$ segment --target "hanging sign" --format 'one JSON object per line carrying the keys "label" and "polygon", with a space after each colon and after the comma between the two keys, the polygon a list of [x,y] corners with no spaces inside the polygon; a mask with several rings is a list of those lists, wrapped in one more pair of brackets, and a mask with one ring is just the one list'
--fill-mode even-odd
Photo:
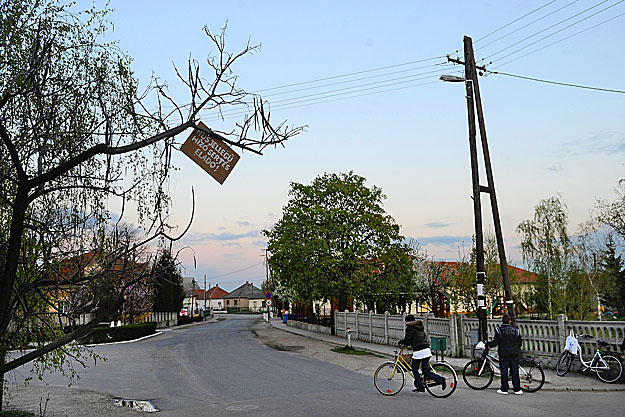
{"label": "hanging sign", "polygon": [[[208,132],[197,129],[194,130],[182,146],[180,150],[184,153],[222,185],[226,179],[240,158],[241,157],[225,143],[217,138],[211,136]],[[197,124],[204,129],[209,130],[207,126],[200,122]]]}

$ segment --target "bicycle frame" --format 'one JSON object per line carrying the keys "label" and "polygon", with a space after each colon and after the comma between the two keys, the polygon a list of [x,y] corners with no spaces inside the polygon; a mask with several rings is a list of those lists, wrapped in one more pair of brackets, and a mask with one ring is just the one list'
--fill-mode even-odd
{"label": "bicycle frame", "polygon": [[[483,359],[481,367],[479,371],[480,375],[483,371],[486,362],[489,362],[496,375],[501,376],[500,368],[498,365],[499,359],[489,353],[487,353],[481,357]],[[521,364],[519,366],[519,375],[522,376],[528,374]]]}
{"label": "bicycle frame", "polygon": [[[608,364],[604,361],[600,351],[599,347],[596,348],[595,353],[589,361],[587,362],[583,360],[582,351],[581,347],[578,341],[578,335],[573,335],[574,338],[577,345],[578,356],[580,361],[584,367],[584,371],[590,370],[591,371],[597,373],[604,370],[608,370],[609,368]],[[565,350],[568,350],[571,354],[575,355],[569,345],[565,346]]]}

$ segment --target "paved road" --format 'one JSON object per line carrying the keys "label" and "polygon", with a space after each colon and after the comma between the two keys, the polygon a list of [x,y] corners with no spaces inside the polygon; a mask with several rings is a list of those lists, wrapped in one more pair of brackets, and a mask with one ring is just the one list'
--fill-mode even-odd
{"label": "paved road", "polygon": [[227,320],[168,331],[158,336],[134,343],[100,346],[95,350],[109,359],[106,363],[81,371],[81,379],[70,389],[63,387],[63,379],[55,375],[47,379],[51,386],[34,385],[26,389],[21,388],[13,403],[22,408],[39,409],[39,398],[50,395],[46,416],[129,415],[146,415],[136,411],[113,406],[112,398],[151,400],[160,410],[158,416],[226,416],[231,415],[270,416],[357,416],[411,415],[417,412],[432,416],[571,415],[613,416],[621,414],[625,401],[623,392],[602,393],[582,392],[543,392],[521,396],[500,396],[495,393],[495,388],[480,392],[468,389],[461,383],[452,397],[442,400],[423,394],[414,394],[408,387],[395,397],[384,397],[375,390],[372,381],[373,370],[386,358],[376,357],[351,357],[333,352],[327,343],[273,329],[249,316],[228,316]]}

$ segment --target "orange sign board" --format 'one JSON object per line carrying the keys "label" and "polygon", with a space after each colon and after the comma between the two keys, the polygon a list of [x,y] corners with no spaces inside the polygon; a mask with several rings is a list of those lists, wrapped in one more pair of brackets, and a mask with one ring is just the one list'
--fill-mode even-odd
{"label": "orange sign board", "polygon": [[[185,154],[220,183],[222,185],[240,158],[240,156],[235,152],[224,142],[216,138],[211,137],[209,133],[195,128],[194,130],[182,146],[181,151]],[[200,121],[198,125],[207,130],[209,129]]]}

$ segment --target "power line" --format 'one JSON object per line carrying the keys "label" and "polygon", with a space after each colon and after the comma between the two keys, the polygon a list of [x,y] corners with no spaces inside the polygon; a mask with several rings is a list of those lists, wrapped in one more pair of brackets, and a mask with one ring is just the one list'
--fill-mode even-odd
{"label": "power line", "polygon": [[518,28],[513,31],[506,34],[494,40],[493,40],[486,44],[481,46],[481,47],[476,49],[476,51],[483,49],[492,44],[513,34],[532,25],[537,22],[546,18],[568,7],[579,1],[580,0],[575,0],[571,2],[550,13],[547,14],[533,21]]}
{"label": "power line", "polygon": [[[388,87],[394,85],[430,78],[431,77],[421,77],[430,74],[439,74],[448,70],[447,68],[430,71],[423,72],[402,77],[398,77],[369,83],[365,83],[347,87],[322,91],[321,92],[276,100],[271,101],[271,103],[281,103],[313,97],[322,96],[322,98],[332,97],[343,91],[346,94],[368,90],[368,89]],[[240,116],[249,110],[231,109],[218,113],[208,114],[208,117],[220,118],[224,115],[231,115],[235,113]],[[436,65],[448,65],[448,63],[438,64]],[[309,88],[302,90],[311,90]],[[278,95],[281,93],[277,93],[273,95]]]}
{"label": "power line", "polygon": [[[609,9],[625,1],[625,0],[621,0],[584,18],[544,37],[523,47],[498,59],[503,59],[519,52],[533,45],[557,34],[588,19]],[[608,1],[608,0],[603,1],[585,10],[559,22],[531,35],[496,52],[485,58],[488,59],[533,37],[565,22],[586,12]]]}
{"label": "power line", "polygon": [[549,47],[568,39],[595,28],[616,19],[625,15],[625,12],[620,14],[599,23],[577,32],[566,37],[558,40],[535,50],[527,53],[504,63],[496,66],[495,68],[499,68],[503,66],[518,60],[532,54]]}
{"label": "power line", "polygon": [[291,87],[313,83],[352,76],[372,72],[409,65],[445,58],[445,55],[440,56],[422,59],[386,66],[364,70],[343,74],[316,79],[307,81],[300,82],[279,86],[257,90],[252,92],[252,94],[257,94],[266,91],[281,89]]}
{"label": "power line", "polygon": [[[299,102],[288,104],[279,105],[270,110],[286,110],[310,106],[313,105],[322,104],[361,97],[399,90],[405,90],[410,88],[439,83],[438,79],[436,81],[425,82],[416,84],[406,85],[399,87],[360,94],[355,95],[343,96],[338,98],[330,99],[319,98],[306,100]],[[246,113],[242,113],[238,114],[234,114],[224,117],[224,119],[243,115]],[[210,121],[215,121],[218,119],[207,120]],[[430,78],[434,78],[437,76],[431,76]]]}
{"label": "power line", "polygon": [[208,280],[219,278],[230,275],[247,270],[262,264],[264,262],[259,262],[255,264],[238,270],[223,274],[211,277],[205,278]]}
{"label": "power line", "polygon": [[484,39],[490,36],[511,25],[536,12],[544,8],[558,0],[552,0],[544,5],[522,16],[503,26],[474,41],[474,44],[479,42]]}
{"label": "power line", "polygon": [[524,76],[507,73],[503,72],[493,71],[489,71],[490,73],[499,75],[503,75],[522,79],[552,84],[563,86],[594,90],[598,91],[611,92],[625,94],[625,91],[621,90],[601,88],[568,83],[547,80]]}

